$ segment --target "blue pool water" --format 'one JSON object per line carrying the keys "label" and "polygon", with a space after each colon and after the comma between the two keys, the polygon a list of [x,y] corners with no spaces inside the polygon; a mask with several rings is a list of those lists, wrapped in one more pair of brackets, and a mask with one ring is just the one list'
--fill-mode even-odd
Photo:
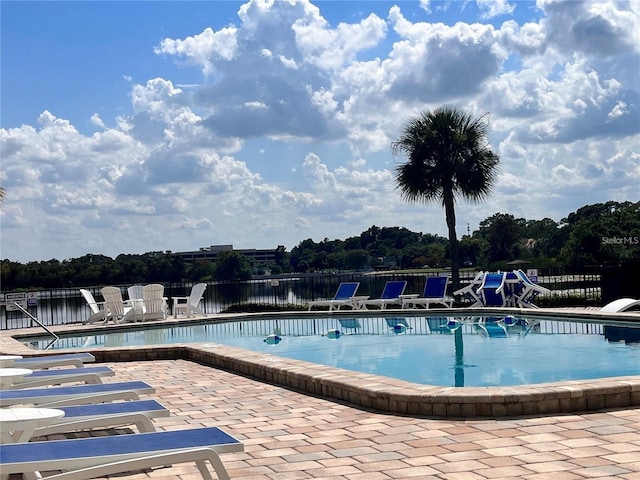
{"label": "blue pool water", "polygon": [[[633,375],[640,375],[640,324],[611,325],[543,319],[534,320],[521,317],[462,317],[394,317],[245,319],[220,323],[186,325],[164,328],[131,329],[61,338],[53,348],[87,348],[199,342],[223,344],[305,361],[396,378],[416,383],[443,386],[503,386]],[[24,343],[43,349],[50,339],[32,339]]]}

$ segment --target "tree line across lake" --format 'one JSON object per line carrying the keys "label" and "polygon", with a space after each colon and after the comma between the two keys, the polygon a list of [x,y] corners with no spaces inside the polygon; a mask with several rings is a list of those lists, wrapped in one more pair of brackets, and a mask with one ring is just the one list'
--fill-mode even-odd
{"label": "tree line across lake", "polygon": [[[7,260],[1,260],[1,282],[3,291],[40,288],[53,288],[161,282],[248,280],[252,275],[382,269],[450,268],[449,242],[447,238],[427,233],[417,233],[401,227],[381,227],[373,226],[359,235],[342,240],[326,238],[318,243],[309,238],[301,242],[289,252],[280,251],[272,264],[252,264],[248,258],[236,252],[221,252],[216,262],[202,261],[187,263],[179,256],[164,252],[150,252],[142,254],[121,254],[114,259],[100,254],[89,254],[74,259],[31,262],[24,264]],[[460,265],[483,269],[506,269],[508,262],[515,260],[527,261],[536,267],[599,265],[640,259],[640,202],[609,202],[584,206],[558,222],[551,219],[529,220],[498,212],[481,222],[478,229],[460,239],[459,250]]]}

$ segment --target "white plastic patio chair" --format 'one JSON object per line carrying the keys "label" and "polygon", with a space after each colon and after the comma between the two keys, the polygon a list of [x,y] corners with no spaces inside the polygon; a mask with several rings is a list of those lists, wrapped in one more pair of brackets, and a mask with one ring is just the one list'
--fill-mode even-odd
{"label": "white plastic patio chair", "polygon": [[124,301],[125,306],[132,307],[134,311],[135,320],[137,321],[138,319],[143,320],[144,318],[145,309],[143,295],[143,286],[139,284],[131,286],[127,288],[128,299]]}
{"label": "white plastic patio chair", "polygon": [[177,318],[179,312],[184,312],[187,318],[190,318],[192,314],[200,314],[204,315],[204,311],[198,306],[203,297],[204,292],[207,286],[207,283],[198,283],[192,287],[190,295],[187,297],[173,297],[173,312],[174,318]]}
{"label": "white plastic patio chair", "polygon": [[482,301],[477,293],[478,288],[482,285],[484,279],[485,273],[484,271],[479,271],[471,282],[466,286],[454,292],[453,293],[454,297],[461,296],[465,299],[471,302],[471,307],[480,306],[482,305]]}
{"label": "white plastic patio chair", "polygon": [[122,323],[127,321],[136,315],[136,310],[131,306],[126,306],[122,298],[121,288],[108,286],[102,288],[101,292],[105,300],[108,311],[107,319],[111,320],[115,323]]}
{"label": "white plastic patio chair", "polygon": [[142,287],[142,296],[144,304],[143,316],[143,320],[162,319],[166,319],[167,315],[167,311],[166,300],[164,296],[164,286],[160,284],[149,284]]}
{"label": "white plastic patio chair", "polygon": [[106,323],[108,313],[105,302],[97,302],[93,296],[91,292],[85,289],[80,289],[80,291],[91,311],[92,312],[88,319],[82,322],[86,324],[97,323]]}

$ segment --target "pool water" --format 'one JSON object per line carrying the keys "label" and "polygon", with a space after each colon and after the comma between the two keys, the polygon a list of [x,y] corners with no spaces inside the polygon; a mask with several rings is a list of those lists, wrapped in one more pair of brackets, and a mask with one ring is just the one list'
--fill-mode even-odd
{"label": "pool water", "polygon": [[[185,325],[163,328],[130,329],[106,333],[62,337],[53,348],[88,348],[202,342],[222,344],[330,366],[391,377],[416,383],[441,386],[506,386],[633,375],[640,375],[640,324],[608,325],[547,319],[527,319],[523,317],[407,317],[243,319],[219,323]],[[51,340],[30,339],[26,344],[42,349]]]}

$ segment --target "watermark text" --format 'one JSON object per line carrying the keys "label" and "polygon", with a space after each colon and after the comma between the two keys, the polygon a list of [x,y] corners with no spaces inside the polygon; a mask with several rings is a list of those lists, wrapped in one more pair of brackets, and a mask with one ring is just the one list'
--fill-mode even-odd
{"label": "watermark text", "polygon": [[640,237],[634,237],[628,236],[630,237],[602,237],[601,242],[606,245],[640,245]]}

